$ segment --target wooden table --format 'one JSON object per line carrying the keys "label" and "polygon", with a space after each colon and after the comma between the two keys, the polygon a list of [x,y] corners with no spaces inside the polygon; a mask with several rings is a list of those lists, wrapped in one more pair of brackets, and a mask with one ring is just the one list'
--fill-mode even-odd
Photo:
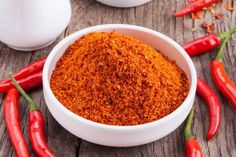
{"label": "wooden table", "polygon": [[[225,17],[221,20],[216,20],[212,14],[208,11],[203,14],[204,18],[193,21],[189,16],[176,18],[171,15],[178,9],[186,5],[185,0],[155,0],[145,5],[136,8],[126,9],[118,9],[102,5],[94,0],[72,0],[73,13],[71,21],[68,27],[60,36],[55,43],[48,47],[34,52],[20,52],[12,49],[4,44],[0,43],[0,67],[8,71],[16,71],[27,65],[31,62],[43,56],[47,56],[55,45],[65,37],[74,32],[90,26],[108,23],[125,23],[139,25],[156,30],[165,34],[181,44],[185,42],[204,35],[206,33],[198,26],[204,21],[216,23],[216,32],[225,31],[236,26],[236,11],[231,12],[222,8],[221,4],[217,5],[216,12],[222,12]],[[183,124],[171,134],[155,142],[149,144],[136,147],[126,148],[114,148],[101,146],[87,142],[76,137],[71,134],[63,128],[56,122],[47,109],[43,96],[42,89],[38,89],[29,93],[32,98],[39,104],[45,118],[46,124],[46,133],[49,145],[58,157],[180,157],[184,156]],[[205,137],[208,127],[208,111],[205,103],[198,95],[195,101],[196,113],[193,130],[202,148],[204,157],[236,157],[236,112],[229,103],[216,89],[213,83],[210,75],[209,66],[211,58],[216,54],[214,52],[202,55],[193,59],[195,65],[199,76],[202,76],[207,82],[217,93],[221,100],[222,106],[222,114],[221,127],[217,136],[209,142],[206,142]],[[3,107],[4,94],[0,94],[0,157],[16,157],[8,137],[4,120]],[[225,50],[224,63],[231,78],[236,82],[236,36],[234,36],[228,44]],[[28,126],[27,115],[28,109],[22,97],[20,103],[20,110],[22,127],[28,146],[29,142],[27,130]],[[223,5],[234,5],[234,9],[236,10],[236,0],[225,0]],[[0,73],[0,79],[6,78],[6,74]],[[31,156],[36,156],[30,147]],[[195,31],[192,31],[194,27]]]}

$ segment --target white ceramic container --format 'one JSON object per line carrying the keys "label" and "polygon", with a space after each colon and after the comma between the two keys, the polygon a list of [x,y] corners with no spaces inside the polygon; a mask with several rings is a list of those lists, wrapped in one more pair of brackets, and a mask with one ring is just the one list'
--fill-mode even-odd
{"label": "white ceramic container", "polygon": [[150,0],[97,0],[97,1],[110,6],[117,7],[125,8],[138,6],[146,3],[152,1]]}
{"label": "white ceramic container", "polygon": [[71,6],[69,0],[0,0],[0,41],[15,49],[25,51],[30,51],[39,49],[45,47],[51,43],[61,34],[68,24],[70,20],[71,14]]}
{"label": "white ceramic container", "polygon": [[[100,25],[81,30],[72,34],[59,42],[49,55],[46,61],[43,72],[43,90],[46,103],[49,110],[55,119],[66,129],[73,134],[83,139],[97,144],[109,146],[122,147],[141,145],[155,141],[167,135],[173,131],[184,121],[193,105],[196,89],[196,83],[197,81],[195,68],[190,58],[181,46],[168,37],[158,32],[143,27],[119,24],[110,24],[106,25]],[[145,124],[133,126],[114,126],[97,123],[83,118],[70,111],[59,102],[54,95],[50,87],[50,78],[57,62],[69,45],[82,36],[91,32],[109,32],[114,30],[115,32],[133,37],[143,41],[160,51],[165,55],[176,62],[185,72],[190,82],[190,91],[184,102],[173,112],[163,118],[153,122]]]}

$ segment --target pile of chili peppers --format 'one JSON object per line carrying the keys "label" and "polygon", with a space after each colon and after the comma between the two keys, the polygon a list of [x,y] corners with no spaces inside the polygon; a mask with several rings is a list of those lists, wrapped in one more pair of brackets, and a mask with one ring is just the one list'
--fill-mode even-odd
{"label": "pile of chili peppers", "polygon": [[29,133],[30,141],[36,154],[41,157],[53,157],[55,156],[49,148],[46,142],[45,136],[44,133],[44,119],[42,114],[40,110],[36,104],[25,92],[17,82],[11,73],[9,76],[16,88],[21,94],[28,103],[30,108],[28,117],[29,119]]}
{"label": "pile of chili peppers", "polygon": [[10,139],[18,157],[30,157],[29,151],[22,132],[20,124],[20,116],[18,108],[19,106],[19,91],[21,94],[29,104],[30,111],[28,116],[29,120],[29,129],[28,129],[30,141],[32,145],[33,149],[38,156],[43,157],[55,157],[54,153],[50,149],[47,144],[46,139],[44,133],[44,119],[42,114],[38,107],[25,92],[24,90],[31,90],[36,88],[42,85],[42,72],[43,68],[46,58],[41,58],[43,59],[38,60],[17,72],[14,75],[10,74],[10,78],[3,80],[0,84],[0,92],[6,93],[4,104],[4,115],[7,129]]}
{"label": "pile of chili peppers", "polygon": [[[229,101],[236,110],[236,85],[230,79],[227,74],[222,61],[224,51],[223,49],[230,38],[232,34],[236,33],[236,27],[227,32],[223,32],[216,34],[211,34],[194,40],[183,45],[183,47],[190,56],[194,56],[208,52],[218,47],[219,47],[216,57],[211,61],[210,68],[212,78],[215,84],[218,89]],[[218,130],[220,125],[221,113],[221,108],[219,99],[213,90],[207,84],[202,78],[198,77],[197,84],[197,92],[206,102],[208,108],[209,114],[209,125],[206,137],[207,141],[208,141],[214,137]],[[186,142],[186,151],[187,157],[201,157],[202,155],[201,150],[200,152],[200,147],[196,140],[190,140],[190,142]],[[190,139],[188,135],[189,125],[185,131],[185,136],[187,133],[186,140]],[[191,110],[189,117],[191,118],[193,114]],[[188,120],[187,124],[190,123],[189,120]]]}
{"label": "pile of chili peppers", "polygon": [[[214,49],[219,47],[217,55],[211,62],[210,67],[212,78],[215,84],[218,89],[229,101],[236,110],[236,86],[233,81],[230,80],[224,67],[222,59],[223,57],[223,49],[230,38],[232,34],[236,33],[236,28],[235,28],[227,32],[222,32],[217,34],[213,33],[184,44],[183,47],[186,51],[191,57],[208,52]],[[221,108],[219,99],[213,90],[207,84],[203,79],[199,77],[197,81],[197,92],[206,102],[208,108],[209,116],[209,125],[206,137],[207,142],[208,141],[213,138],[216,134],[220,126],[221,112]],[[187,157],[201,157],[202,155],[199,145],[196,140],[191,138],[192,136],[189,135],[190,125],[193,113],[191,110],[189,117],[186,127],[185,132],[185,137],[187,141],[186,144],[186,153]],[[182,16],[190,13],[194,13],[204,8],[212,5],[218,2],[220,0],[195,0],[185,7],[181,9],[174,14],[176,16]]]}

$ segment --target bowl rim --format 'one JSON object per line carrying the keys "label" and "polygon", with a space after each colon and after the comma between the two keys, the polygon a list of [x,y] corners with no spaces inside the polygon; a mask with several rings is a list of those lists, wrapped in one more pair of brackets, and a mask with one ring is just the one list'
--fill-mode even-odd
{"label": "bowl rim", "polygon": [[129,0],[127,3],[127,0],[119,0],[119,2],[116,1],[118,0],[95,0],[98,2],[108,6],[120,8],[128,8],[135,7],[146,4],[147,3],[151,1],[153,0]]}
{"label": "bowl rim", "polygon": [[[98,128],[105,129],[115,130],[120,131],[124,130],[129,131],[140,129],[144,129],[164,123],[172,119],[180,112],[184,112],[185,106],[195,97],[197,82],[197,76],[195,68],[193,63],[191,59],[184,49],[176,42],[167,36],[161,33],[151,29],[140,26],[125,24],[104,24],[102,25],[98,25],[86,28],[73,33],[62,40],[55,46],[49,54],[46,60],[43,71],[43,89],[46,93],[53,103],[55,105],[72,119],[79,121]],[[151,34],[160,38],[161,38],[175,47],[185,60],[189,68],[191,77],[189,81],[191,82],[189,92],[187,96],[180,106],[175,110],[169,114],[162,118],[148,123],[136,125],[125,126],[121,126],[111,125],[95,122],[84,118],[74,113],[61,104],[57,98],[54,95],[50,87],[50,77],[48,77],[49,71],[49,67],[51,63],[55,56],[57,56],[57,52],[65,45],[69,46],[70,42],[79,36],[87,34],[91,32],[95,32],[101,30],[110,29],[130,29],[140,31]]]}

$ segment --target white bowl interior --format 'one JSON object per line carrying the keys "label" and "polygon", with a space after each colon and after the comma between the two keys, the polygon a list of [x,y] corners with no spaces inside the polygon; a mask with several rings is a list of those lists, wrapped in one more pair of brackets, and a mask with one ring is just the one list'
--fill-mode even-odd
{"label": "white bowl interior", "polygon": [[[193,64],[190,58],[182,48],[175,42],[166,36],[162,34],[152,30],[141,27],[128,25],[116,24],[112,24],[108,25],[103,25],[91,27],[77,32],[69,36],[60,42],[52,51],[48,57],[44,67],[43,76],[43,83],[45,100],[50,111],[56,120],[66,129],[75,135],[93,143],[110,146],[131,146],[143,144],[151,142],[161,138],[165,136],[177,128],[187,116],[193,104],[196,90],[196,72]],[[165,117],[156,121],[150,123],[134,126],[111,126],[90,121],[76,115],[64,107],[54,96],[50,88],[50,78],[57,62],[63,54],[68,46],[84,35],[93,32],[110,32],[115,30],[117,33],[127,35],[143,41],[164,54],[170,59],[175,61],[183,70],[186,74],[189,80],[190,88],[189,94],[181,106],[173,112]]]}

